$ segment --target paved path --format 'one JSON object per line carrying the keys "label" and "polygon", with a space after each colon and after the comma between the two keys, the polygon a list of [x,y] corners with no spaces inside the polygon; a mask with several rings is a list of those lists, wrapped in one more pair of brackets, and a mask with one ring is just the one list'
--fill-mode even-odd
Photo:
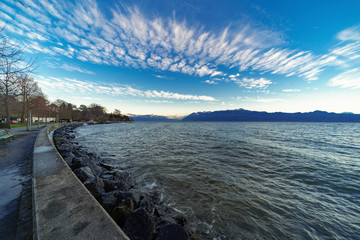
{"label": "paved path", "polygon": [[0,239],[4,240],[11,239],[32,239],[31,194],[32,159],[34,144],[39,131],[36,125],[27,132],[25,127],[11,129],[11,132],[16,135],[15,139],[5,145],[0,145]]}

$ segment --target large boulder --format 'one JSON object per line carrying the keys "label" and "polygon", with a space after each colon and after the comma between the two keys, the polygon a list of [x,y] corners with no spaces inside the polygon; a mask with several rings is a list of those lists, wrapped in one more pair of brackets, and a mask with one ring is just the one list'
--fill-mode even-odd
{"label": "large boulder", "polygon": [[122,227],[126,224],[125,223],[130,216],[132,212],[135,209],[133,201],[129,199],[122,199],[118,205],[112,209],[110,214],[111,216],[120,227]]}
{"label": "large boulder", "polygon": [[75,156],[72,158],[71,167],[73,170],[83,167],[87,167],[88,165],[87,161],[82,157],[76,156]]}
{"label": "large boulder", "polygon": [[177,224],[169,224],[162,226],[159,230],[156,239],[157,240],[188,240],[189,238],[188,234],[187,233],[183,228],[183,227]]}
{"label": "large boulder", "polygon": [[144,189],[140,191],[140,198],[139,207],[144,209],[151,213],[153,212],[155,205],[159,203],[160,201],[160,193],[156,191],[152,191],[144,190]]}
{"label": "large boulder", "polygon": [[95,160],[91,159],[88,163],[88,165],[91,170],[95,176],[101,176],[102,172],[103,172],[103,168],[102,168],[97,164],[96,164]]}
{"label": "large boulder", "polygon": [[186,225],[187,224],[187,220],[184,214],[181,213],[167,206],[161,205],[157,205],[155,208],[155,214],[157,217],[161,217],[164,216],[173,218],[176,222],[182,226]]}
{"label": "large boulder", "polygon": [[155,224],[153,216],[149,213],[143,209],[139,208],[134,211],[126,222],[124,226],[124,230],[128,237],[133,240],[151,240],[154,238],[155,230]]}
{"label": "large boulder", "polygon": [[71,152],[73,150],[73,146],[69,143],[64,143],[59,145],[57,145],[57,148],[59,152],[60,153],[62,154],[66,152]]}
{"label": "large boulder", "polygon": [[104,209],[109,213],[110,213],[112,209],[116,206],[118,201],[116,195],[115,197],[113,193],[102,193],[100,197],[100,202]]}
{"label": "large boulder", "polygon": [[65,137],[64,138],[64,134],[60,135],[62,134],[57,134],[59,135],[54,136],[54,140],[56,145],[59,146],[63,144],[69,144],[69,140]]}
{"label": "large boulder", "polygon": [[103,171],[100,177],[105,180],[115,181],[117,182],[121,182],[127,186],[127,189],[131,189],[135,184],[135,182],[130,173],[127,172],[122,170],[115,169],[111,171]]}
{"label": "large boulder", "polygon": [[73,156],[69,156],[71,155],[67,156],[63,156],[63,158],[67,165],[71,167],[73,159]]}
{"label": "large boulder", "polygon": [[108,192],[116,190],[125,191],[123,192],[130,190],[129,185],[125,184],[127,183],[116,181],[103,179],[103,183],[104,181],[105,191]]}
{"label": "large boulder", "polygon": [[84,183],[85,186],[96,199],[99,200],[101,196],[101,194],[105,192],[104,189],[104,184],[101,178],[97,177],[94,177],[96,178],[86,180]]}
{"label": "large boulder", "polygon": [[166,225],[173,224],[177,224],[175,220],[174,219],[170,217],[162,216],[163,217],[159,217],[156,221],[156,228],[159,229],[164,226]]}
{"label": "large boulder", "polygon": [[116,167],[110,163],[107,163],[109,162],[103,160],[103,161],[100,162],[99,165],[108,171],[111,171],[115,169]]}
{"label": "large boulder", "polygon": [[134,201],[133,202],[136,209],[139,205],[140,200],[140,196],[139,192],[133,191],[128,192],[124,192],[116,190],[112,192],[117,199],[119,201],[124,200],[122,199]]}
{"label": "large boulder", "polygon": [[91,179],[95,177],[90,168],[88,167],[80,167],[82,168],[77,168],[79,169],[74,170],[75,175],[79,178],[81,182],[85,182],[86,180]]}

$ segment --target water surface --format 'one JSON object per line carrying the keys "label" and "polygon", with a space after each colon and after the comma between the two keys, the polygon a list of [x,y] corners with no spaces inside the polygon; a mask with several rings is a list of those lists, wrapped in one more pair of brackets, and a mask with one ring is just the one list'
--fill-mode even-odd
{"label": "water surface", "polygon": [[77,136],[80,144],[101,155],[115,160],[120,165],[127,167],[138,181],[150,188],[156,188],[162,192],[165,202],[186,214],[191,225],[205,239],[359,239],[360,227],[360,123],[295,123],[197,122],[175,123],[137,122],[131,124],[123,123],[117,124],[84,126],[77,129]]}

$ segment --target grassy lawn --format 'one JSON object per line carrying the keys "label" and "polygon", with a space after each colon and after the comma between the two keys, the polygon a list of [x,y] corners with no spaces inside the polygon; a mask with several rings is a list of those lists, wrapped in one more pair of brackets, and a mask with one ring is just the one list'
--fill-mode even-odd
{"label": "grassy lawn", "polygon": [[[27,125],[27,123],[19,123],[15,124],[10,124],[11,128],[26,127]],[[33,126],[38,126],[38,124],[43,125],[47,124],[45,123],[34,123],[30,125]],[[6,123],[2,123],[0,127],[1,128],[6,128]],[[56,124],[59,122],[52,122],[50,123],[46,123],[49,124]]]}
{"label": "grassy lawn", "polygon": [[[11,128],[26,127],[27,125],[27,123],[19,123],[15,124],[11,124]],[[31,126],[35,126],[49,124],[55,124],[59,122],[52,122],[50,123],[32,123]]]}

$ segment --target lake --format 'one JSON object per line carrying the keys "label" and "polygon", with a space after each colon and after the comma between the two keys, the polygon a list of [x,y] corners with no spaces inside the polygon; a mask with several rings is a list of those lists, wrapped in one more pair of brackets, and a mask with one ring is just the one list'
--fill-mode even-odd
{"label": "lake", "polygon": [[235,122],[135,122],[103,125],[87,125],[76,129],[76,137],[80,144],[103,157],[110,158],[133,174],[138,183],[146,187],[159,190],[165,203],[186,214],[190,224],[203,239],[359,239],[360,227],[360,123],[291,123]]}

